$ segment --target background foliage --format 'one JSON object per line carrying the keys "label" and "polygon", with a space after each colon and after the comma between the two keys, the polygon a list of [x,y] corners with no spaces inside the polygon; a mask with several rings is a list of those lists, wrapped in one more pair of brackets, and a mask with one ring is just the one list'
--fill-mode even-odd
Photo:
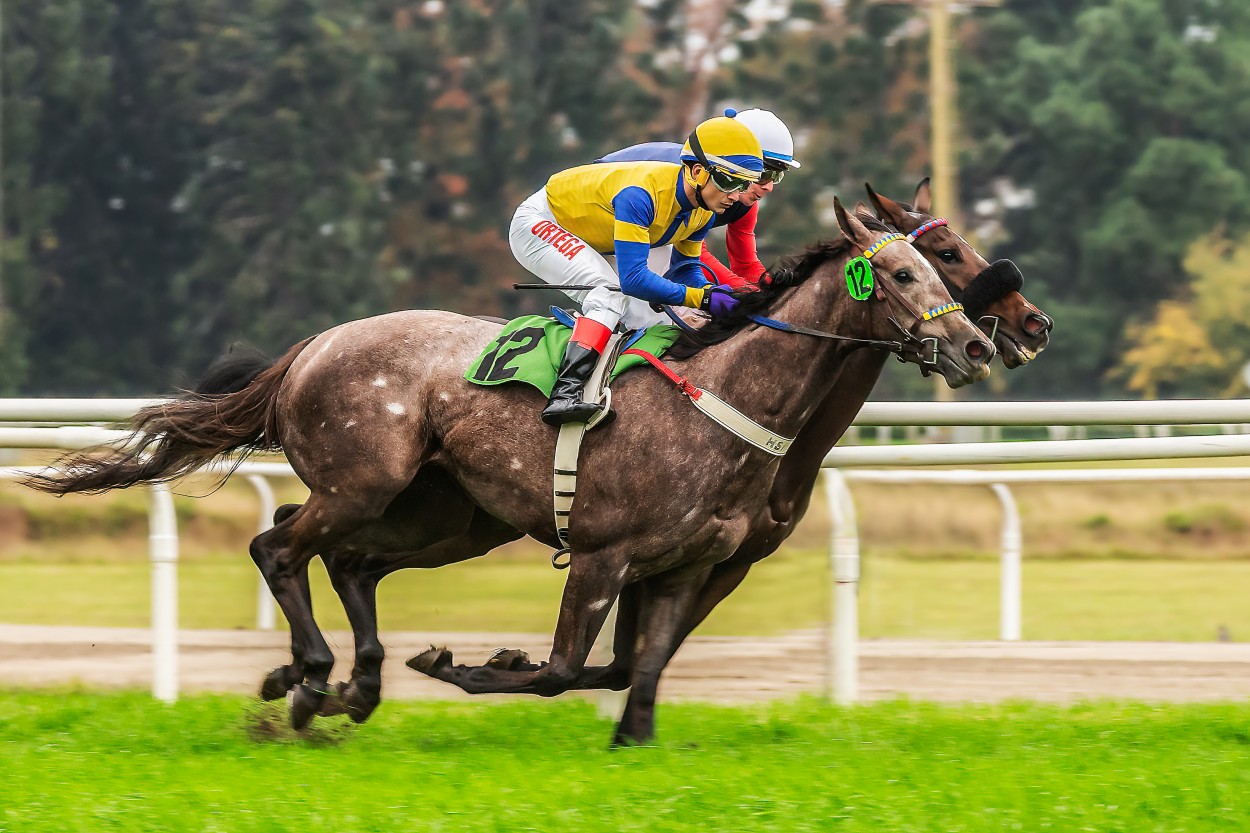
{"label": "background foliage", "polygon": [[[903,200],[929,171],[927,29],[924,9],[854,0],[733,3],[728,0],[369,0],[256,0],[10,0],[3,20],[3,277],[0,283],[0,394],[85,395],[163,392],[192,379],[211,357],[241,339],[270,351],[344,320],[411,306],[508,315],[537,310],[540,302],[507,289],[523,273],[508,251],[505,232],[513,207],[553,172],[639,140],[680,138],[692,123],[728,104],[773,108],[794,128],[803,165],[765,205],[761,240],[766,262],[833,233],[832,195],[859,200],[864,182]],[[1245,358],[1246,239],[1250,203],[1250,7],[1227,0],[1011,0],[955,17],[959,94],[962,227],[989,256],[1014,258],[1026,273],[1026,293],[1058,320],[1053,346],[1028,372],[997,375],[971,396],[1215,395],[1239,392],[1237,372]],[[879,395],[928,396],[932,388],[894,372]]]}

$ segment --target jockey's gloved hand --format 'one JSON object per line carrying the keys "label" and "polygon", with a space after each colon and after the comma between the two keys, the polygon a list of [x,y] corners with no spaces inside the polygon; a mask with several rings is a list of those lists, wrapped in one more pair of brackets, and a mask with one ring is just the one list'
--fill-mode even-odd
{"label": "jockey's gloved hand", "polygon": [[739,306],[739,301],[730,287],[725,285],[712,285],[705,288],[703,299],[699,309],[706,312],[714,319],[725,317],[734,311]]}

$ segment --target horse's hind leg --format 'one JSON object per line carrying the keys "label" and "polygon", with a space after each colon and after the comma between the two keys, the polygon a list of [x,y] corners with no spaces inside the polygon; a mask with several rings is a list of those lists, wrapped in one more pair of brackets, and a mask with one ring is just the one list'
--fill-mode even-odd
{"label": "horse's hind leg", "polygon": [[[320,713],[324,715],[347,713],[356,723],[364,722],[380,702],[381,674],[384,650],[377,633],[376,588],[383,577],[406,567],[433,568],[474,558],[521,536],[514,528],[480,510],[475,510],[467,530],[410,553],[380,553],[364,556],[340,553],[323,555],[331,581],[344,607],[353,631],[355,650],[354,666],[349,681],[337,684],[338,698],[326,698]],[[411,532],[401,522],[388,525],[387,532],[411,539]]]}
{"label": "horse's hind leg", "polygon": [[342,603],[353,632],[354,644],[354,663],[350,680],[335,685],[337,697],[326,698],[319,712],[324,716],[345,713],[356,723],[363,723],[380,703],[381,669],[385,653],[377,633],[376,590],[379,577],[371,573],[363,573],[360,568],[363,558],[358,555],[336,553],[323,555],[331,582]]}
{"label": "horse's hind leg", "polygon": [[293,665],[303,669],[306,683],[296,686],[291,709],[292,725],[301,729],[317,711],[327,691],[328,677],[335,659],[314,619],[306,588],[308,561],[321,550],[329,550],[343,537],[363,524],[380,516],[390,496],[371,503],[364,499],[330,499],[315,491],[306,503],[281,523],[256,537],[250,547],[251,554],[288,621],[292,633]]}
{"label": "horse's hind leg", "polygon": [[[265,700],[273,700],[280,699],[303,680],[306,672],[303,663],[304,649],[298,642],[298,635],[296,629],[291,629],[291,663],[276,667],[267,674],[261,685],[260,697]],[[306,569],[299,578],[299,588],[305,602],[311,610],[311,593]]]}
{"label": "horse's hind leg", "polygon": [[[286,696],[289,691],[304,680],[305,670],[302,664],[297,658],[303,656],[303,649],[296,643],[297,633],[291,630],[291,646],[292,662],[275,668],[268,673],[262,682],[260,695],[263,700],[276,700]],[[280,525],[300,509],[301,504],[284,504],[276,509],[273,519],[273,526]],[[307,605],[311,608],[311,595],[306,570],[301,578],[301,590]]]}

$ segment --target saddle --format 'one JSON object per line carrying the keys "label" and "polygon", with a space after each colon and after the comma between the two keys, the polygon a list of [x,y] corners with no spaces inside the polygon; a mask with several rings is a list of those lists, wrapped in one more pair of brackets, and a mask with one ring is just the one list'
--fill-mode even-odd
{"label": "saddle", "polygon": [[[534,315],[521,317],[506,324],[498,337],[488,345],[463,375],[466,380],[477,385],[494,385],[517,382],[530,385],[549,398],[558,374],[558,368],[574,323],[573,314],[552,306],[552,317]],[[636,347],[657,356],[663,355],[680,334],[676,326],[656,325],[645,329],[624,333],[615,352],[605,349],[603,355],[610,358],[604,378],[612,379],[627,370],[645,363],[641,357],[620,354],[625,348]]]}

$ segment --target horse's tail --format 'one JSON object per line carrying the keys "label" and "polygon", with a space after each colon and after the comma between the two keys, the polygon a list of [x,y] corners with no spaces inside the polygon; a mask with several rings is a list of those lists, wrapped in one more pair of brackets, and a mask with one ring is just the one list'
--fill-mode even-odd
{"label": "horse's tail", "polygon": [[27,486],[58,495],[73,493],[95,493],[142,484],[169,482],[187,474],[219,455],[240,450],[239,461],[254,451],[280,449],[276,412],[277,393],[295,359],[313,338],[311,337],[295,345],[273,363],[251,357],[219,360],[193,391],[176,400],[143,408],[130,421],[131,434],[122,448],[95,449],[101,453],[73,453],[53,464],[60,472],[49,475],[31,475],[23,480]]}

